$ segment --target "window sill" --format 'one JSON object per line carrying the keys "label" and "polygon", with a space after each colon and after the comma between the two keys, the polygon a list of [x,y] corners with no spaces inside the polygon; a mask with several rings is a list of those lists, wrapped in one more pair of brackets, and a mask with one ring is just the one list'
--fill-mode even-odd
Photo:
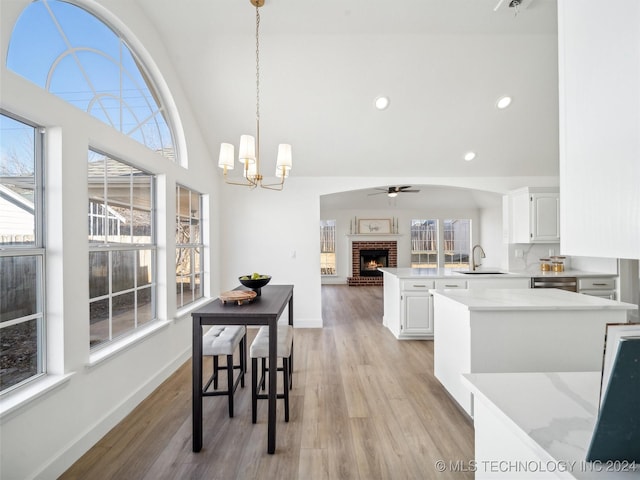
{"label": "window sill", "polygon": [[207,297],[202,298],[197,300],[177,310],[175,320],[179,320],[189,316],[194,311],[210,302],[215,299]]}
{"label": "window sill", "polygon": [[147,339],[151,335],[167,327],[172,322],[166,321],[154,321],[151,325],[139,329],[133,333],[119,340],[114,341],[90,354],[89,362],[86,366],[89,368],[96,366],[116,355]]}
{"label": "window sill", "polygon": [[45,375],[15,390],[0,397],[0,420],[4,421],[8,417],[15,412],[49,392],[68,382],[75,373],[69,373],[62,375],[53,375],[51,374]]}

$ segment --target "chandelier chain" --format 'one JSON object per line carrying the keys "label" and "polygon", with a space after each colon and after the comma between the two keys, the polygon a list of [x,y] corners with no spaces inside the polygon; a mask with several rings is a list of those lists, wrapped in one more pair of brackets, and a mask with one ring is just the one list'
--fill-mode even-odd
{"label": "chandelier chain", "polygon": [[259,8],[260,7],[256,6],[256,118],[259,122],[260,114],[260,76],[259,53],[259,31],[260,19]]}

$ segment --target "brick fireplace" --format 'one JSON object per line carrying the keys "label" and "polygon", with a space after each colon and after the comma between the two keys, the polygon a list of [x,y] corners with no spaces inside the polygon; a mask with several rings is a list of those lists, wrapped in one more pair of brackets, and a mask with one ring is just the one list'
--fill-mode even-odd
{"label": "brick fireplace", "polygon": [[[371,255],[371,261],[377,261],[373,259],[386,259],[387,265],[382,265],[392,268],[397,268],[397,241],[354,241],[352,244],[352,276],[347,279],[349,286],[379,286],[383,285],[383,277],[364,272],[361,273],[361,265],[362,261],[361,256],[362,251],[368,251]],[[386,257],[381,253],[387,251]],[[376,260],[382,262],[384,260]]]}

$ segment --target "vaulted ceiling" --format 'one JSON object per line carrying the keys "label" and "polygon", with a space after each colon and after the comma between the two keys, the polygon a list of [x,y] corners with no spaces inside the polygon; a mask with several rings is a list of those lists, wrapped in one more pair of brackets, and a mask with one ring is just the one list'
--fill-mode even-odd
{"label": "vaulted ceiling", "polygon": [[[508,0],[495,12],[498,0],[270,0],[261,8],[260,73],[262,164],[274,164],[278,142],[293,145],[294,165],[292,176],[367,176],[386,177],[427,176],[553,176],[558,174],[557,20],[555,0],[525,0],[526,8],[507,8]],[[255,132],[255,9],[248,0],[129,0],[136,3],[158,29],[215,159],[222,141],[238,144],[240,134]],[[513,104],[505,110],[497,110],[494,102],[505,93],[513,97]],[[391,98],[388,109],[378,112],[372,103],[379,94]],[[469,163],[462,158],[467,151],[476,151],[477,157]]]}

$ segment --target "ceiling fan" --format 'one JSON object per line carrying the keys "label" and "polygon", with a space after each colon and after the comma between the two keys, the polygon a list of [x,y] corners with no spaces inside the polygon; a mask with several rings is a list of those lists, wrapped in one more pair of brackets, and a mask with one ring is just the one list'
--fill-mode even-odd
{"label": "ceiling fan", "polygon": [[391,198],[395,197],[400,193],[416,193],[421,190],[416,189],[412,189],[411,186],[392,186],[387,188],[376,188],[376,190],[380,190],[380,192],[376,193],[369,194],[369,196],[373,195],[377,195],[385,193]]}

